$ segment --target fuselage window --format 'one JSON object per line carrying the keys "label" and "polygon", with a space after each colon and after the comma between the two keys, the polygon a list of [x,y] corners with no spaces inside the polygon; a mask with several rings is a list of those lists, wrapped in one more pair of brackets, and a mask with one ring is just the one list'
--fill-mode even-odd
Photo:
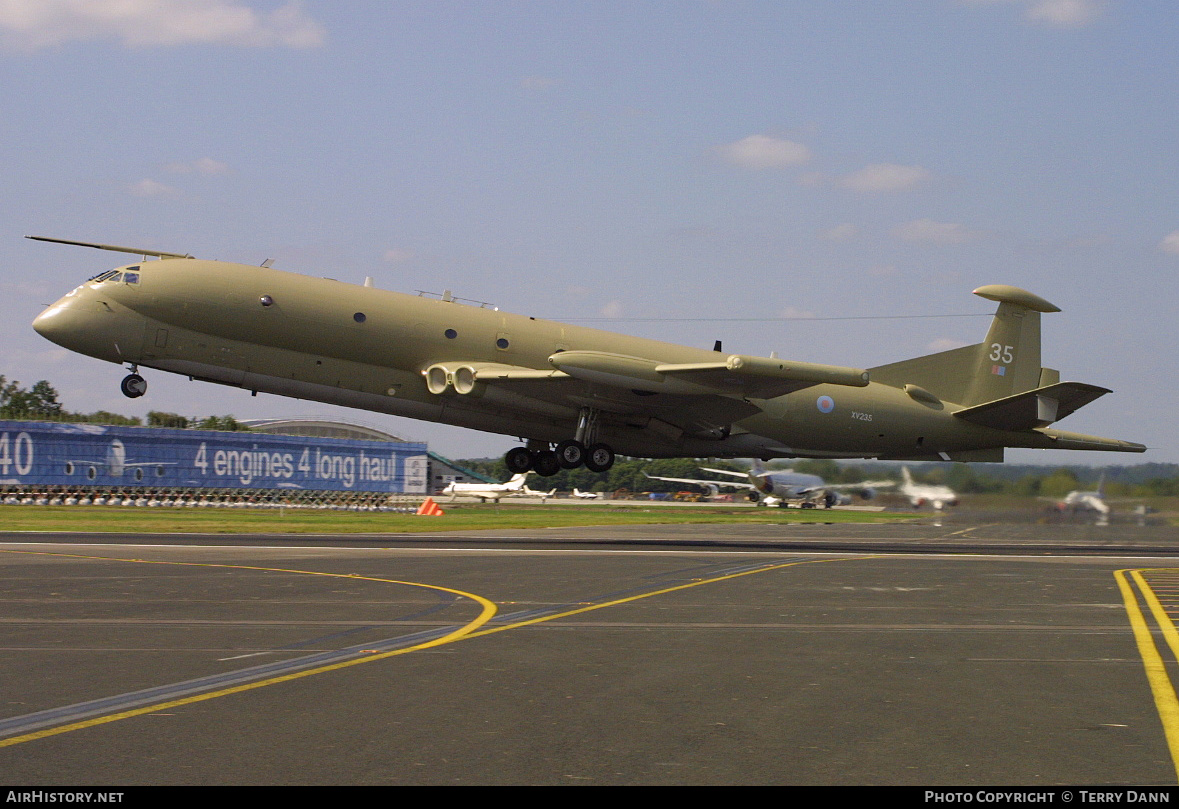
{"label": "fuselage window", "polygon": [[457,331],[453,329],[448,329],[443,333],[447,339],[453,339],[457,338]]}

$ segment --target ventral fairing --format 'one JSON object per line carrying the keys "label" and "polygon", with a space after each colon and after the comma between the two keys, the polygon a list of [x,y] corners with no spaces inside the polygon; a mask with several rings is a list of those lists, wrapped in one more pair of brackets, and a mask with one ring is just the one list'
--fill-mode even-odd
{"label": "ventral fairing", "polygon": [[526,442],[505,456],[511,472],[551,475],[563,468],[609,469],[616,454],[646,457],[801,458],[868,458],[923,461],[1002,461],[1005,447],[1144,452],[1142,444],[1063,431],[1050,426],[1110,391],[1087,383],[1062,381],[1058,371],[1040,364],[1040,316],[1060,310],[1035,294],[1007,285],[982,286],[974,294],[999,304],[989,330],[981,343],[868,369],[836,366],[694,348],[513,314],[456,301],[404,294],[255,266],[197,259],[183,254],[50,239],[45,240],[138,254],[143,260],[96,275],[47,308],[32,324],[44,337],[68,349],[130,368],[121,386],[128,397],[146,394],[145,369],[180,374],[199,380],[519,437]]}

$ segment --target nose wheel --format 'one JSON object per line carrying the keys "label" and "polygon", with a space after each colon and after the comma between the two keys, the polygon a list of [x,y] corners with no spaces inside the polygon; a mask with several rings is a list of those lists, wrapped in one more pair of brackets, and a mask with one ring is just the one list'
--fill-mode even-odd
{"label": "nose wheel", "polygon": [[137,398],[141,397],[146,393],[147,387],[147,382],[143,377],[136,373],[132,373],[123,378],[120,385],[121,390],[124,395],[129,398]]}

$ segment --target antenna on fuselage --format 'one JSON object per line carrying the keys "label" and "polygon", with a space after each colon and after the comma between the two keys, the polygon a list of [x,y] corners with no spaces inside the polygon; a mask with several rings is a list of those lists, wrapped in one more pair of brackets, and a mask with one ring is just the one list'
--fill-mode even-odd
{"label": "antenna on fuselage", "polygon": [[69,240],[48,237],[32,236],[25,236],[25,238],[41,241],[76,246],[140,255],[145,257],[168,258],[183,258],[190,259],[195,257],[188,254],[183,254],[142,249]]}

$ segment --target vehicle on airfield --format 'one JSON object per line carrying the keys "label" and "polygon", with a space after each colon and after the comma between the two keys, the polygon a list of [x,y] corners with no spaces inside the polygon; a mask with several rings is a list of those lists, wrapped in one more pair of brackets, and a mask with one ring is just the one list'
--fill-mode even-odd
{"label": "vehicle on airfield", "polygon": [[565,467],[607,471],[618,453],[636,457],[863,458],[902,460],[1002,461],[1005,447],[1144,452],[1143,444],[1060,431],[1048,426],[1110,391],[1103,387],[1060,380],[1059,372],[1040,366],[1040,318],[1059,309],[1033,293],[1007,285],[980,286],[974,293],[999,305],[983,343],[867,369],[825,365],[682,346],[513,314],[457,301],[405,294],[257,266],[198,259],[182,254],[38,237],[29,238],[140,255],[144,260],[96,275],[47,308],[32,323],[40,335],[71,350],[130,368],[121,388],[128,397],[144,396],[147,384],[139,369],[155,369],[249,390],[317,401],[521,437],[527,442],[504,456],[510,471],[553,475]]}
{"label": "vehicle on airfield", "polygon": [[644,474],[650,479],[693,484],[707,488],[711,497],[716,497],[720,488],[747,488],[749,499],[763,506],[797,506],[803,508],[825,507],[830,508],[836,505],[851,505],[854,494],[865,500],[873,499],[877,488],[894,486],[894,482],[886,480],[851,484],[828,484],[819,475],[797,472],[792,469],[773,471],[767,470],[759,459],[753,459],[749,473],[702,467],[703,471],[743,478],[742,482],[662,477]]}

